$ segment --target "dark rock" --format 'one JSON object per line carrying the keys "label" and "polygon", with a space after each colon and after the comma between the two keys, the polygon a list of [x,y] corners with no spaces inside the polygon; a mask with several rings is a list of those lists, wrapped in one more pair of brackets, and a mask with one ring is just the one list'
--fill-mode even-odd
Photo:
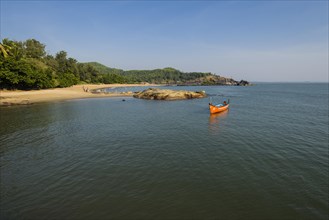
{"label": "dark rock", "polygon": [[239,81],[237,85],[240,86],[249,86],[250,84],[248,81],[242,80],[240,82]]}

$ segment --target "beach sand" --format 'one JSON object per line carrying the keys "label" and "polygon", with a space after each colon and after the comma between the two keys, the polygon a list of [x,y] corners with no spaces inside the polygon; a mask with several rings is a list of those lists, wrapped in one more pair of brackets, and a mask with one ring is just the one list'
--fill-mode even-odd
{"label": "beach sand", "polygon": [[[31,104],[36,103],[54,101],[59,101],[75,99],[88,98],[110,97],[127,96],[132,96],[132,94],[128,94],[114,93],[106,94],[102,93],[96,94],[89,92],[94,89],[106,88],[140,86],[155,86],[150,84],[98,84],[100,85],[92,84],[84,84],[82,85],[75,85],[71,87],[40,90],[31,90],[27,91],[17,90],[13,91],[9,90],[0,90],[0,106],[17,105]],[[89,91],[85,92],[83,88],[88,88]]]}

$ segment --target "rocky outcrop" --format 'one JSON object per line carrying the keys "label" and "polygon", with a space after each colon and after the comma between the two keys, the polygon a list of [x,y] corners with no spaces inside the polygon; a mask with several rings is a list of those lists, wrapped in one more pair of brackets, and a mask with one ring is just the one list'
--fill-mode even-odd
{"label": "rocky outcrop", "polygon": [[178,100],[185,99],[202,98],[206,97],[206,93],[203,91],[198,91],[194,92],[192,91],[174,90],[160,89],[154,88],[150,88],[143,91],[135,93],[133,97],[142,99],[157,100]]}
{"label": "rocky outcrop", "polygon": [[237,85],[240,86],[249,86],[250,84],[248,81],[242,80],[240,82],[239,81]]}
{"label": "rocky outcrop", "polygon": [[216,85],[231,86],[246,86],[251,84],[247,81],[241,80],[240,82],[235,80],[231,78],[227,78],[222,76],[212,74],[212,75],[207,76],[205,77],[201,77],[197,79],[192,80],[176,84],[179,86],[195,86],[199,85],[206,86]]}

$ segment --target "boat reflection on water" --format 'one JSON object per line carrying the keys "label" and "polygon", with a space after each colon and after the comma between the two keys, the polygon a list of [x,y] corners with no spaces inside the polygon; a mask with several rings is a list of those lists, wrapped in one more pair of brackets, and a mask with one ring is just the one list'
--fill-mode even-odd
{"label": "boat reflection on water", "polygon": [[214,114],[210,114],[209,117],[209,131],[212,133],[218,133],[220,129],[220,121],[224,119],[228,116],[229,112],[229,110],[226,110],[226,111]]}
{"label": "boat reflection on water", "polygon": [[218,124],[221,118],[222,119],[223,119],[227,117],[229,112],[229,110],[226,110],[226,111],[218,113],[212,114],[210,114],[209,119],[210,124],[214,124],[214,123]]}

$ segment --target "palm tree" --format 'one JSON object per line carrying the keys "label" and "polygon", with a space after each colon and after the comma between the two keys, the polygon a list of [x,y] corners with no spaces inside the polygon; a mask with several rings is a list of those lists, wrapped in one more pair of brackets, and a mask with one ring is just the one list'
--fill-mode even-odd
{"label": "palm tree", "polygon": [[7,46],[9,45],[5,45],[1,43],[0,44],[0,50],[3,57],[6,58],[9,56],[9,52],[11,48],[12,47]]}
{"label": "palm tree", "polygon": [[5,39],[1,42],[3,43],[0,43],[0,52],[2,56],[2,57],[7,58],[11,53],[11,51],[12,47],[7,43],[6,42],[7,39]]}

